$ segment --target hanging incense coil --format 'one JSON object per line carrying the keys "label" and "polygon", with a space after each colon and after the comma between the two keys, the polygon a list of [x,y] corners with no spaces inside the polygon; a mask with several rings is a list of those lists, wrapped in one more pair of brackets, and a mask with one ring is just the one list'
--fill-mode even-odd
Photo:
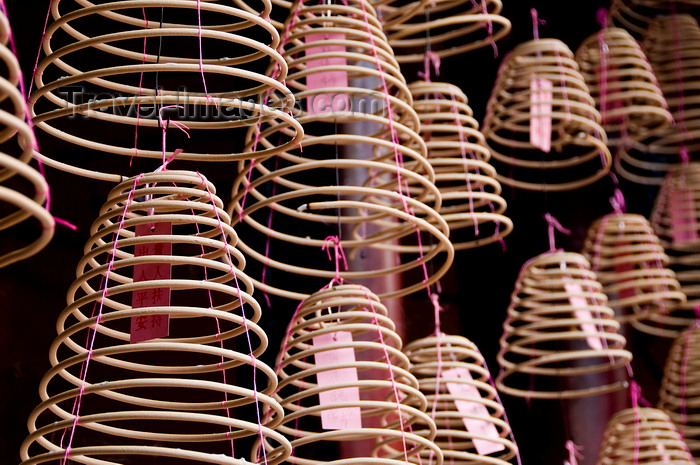
{"label": "hanging incense coil", "polygon": [[[371,441],[375,443],[373,457],[352,457],[352,463],[398,465],[429,451],[438,464],[442,464],[442,454],[433,441],[436,431],[435,424],[425,412],[427,400],[418,389],[418,381],[409,371],[409,360],[401,351],[402,343],[384,306],[376,295],[363,286],[344,284],[329,287],[315,293],[303,302],[290,322],[276,365],[280,381],[275,397],[285,409],[285,421],[276,429],[290,439],[294,452],[286,461],[295,464],[313,464],[335,463],[333,446],[340,442]],[[284,450],[264,441],[268,459],[276,459]],[[419,424],[425,425],[429,431],[421,436],[410,431]],[[323,447],[324,453],[314,452],[316,447]]]}
{"label": "hanging incense coil", "polygon": [[442,205],[439,211],[450,227],[451,240],[456,251],[481,246],[495,242],[510,234],[513,228],[513,222],[504,215],[507,205],[501,194],[501,184],[495,179],[496,173],[489,163],[490,155],[471,109],[467,103],[467,96],[457,87],[448,83],[417,81],[409,86],[414,98],[414,106],[421,120],[421,136],[426,142],[428,150],[428,159],[436,174],[436,187],[440,190]]}
{"label": "hanging incense coil", "polygon": [[695,19],[687,15],[674,15],[656,18],[650,25],[642,44],[666,99],[675,124],[669,127],[662,127],[646,133],[642,145],[636,144],[622,150],[615,160],[615,170],[631,182],[648,185],[660,185],[663,181],[663,176],[678,163],[687,157],[693,160],[693,154],[700,149],[700,114],[695,107],[700,103],[700,92],[696,83],[699,69],[697,63],[700,58],[700,29]]}
{"label": "hanging incense coil", "polygon": [[[291,451],[288,441],[272,429],[281,422],[283,412],[272,396],[276,387],[275,373],[257,358],[267,347],[267,337],[258,324],[261,308],[252,295],[253,285],[243,271],[244,259],[235,247],[236,237],[214,188],[203,176],[188,171],[165,171],[130,178],[113,189],[93,226],[73,283],[68,292],[68,305],[57,319],[58,336],[50,348],[51,367],[38,387],[42,402],[30,415],[28,423],[30,432],[21,449],[22,464],[53,462],[66,457],[78,463],[107,463],[128,456],[135,461],[161,456],[193,463],[241,464],[231,451],[231,440],[262,435],[281,447],[277,459],[267,463],[281,463]],[[156,339],[146,340],[142,333],[169,325],[169,335],[159,332]],[[255,417],[255,410],[270,412],[262,424],[241,419]],[[238,353],[232,345],[251,349]]]}
{"label": "hanging incense coil", "polygon": [[640,46],[628,32],[620,28],[605,28],[584,41],[576,52],[576,60],[580,67],[581,72],[601,114],[603,126],[608,137],[609,145],[629,144],[640,139],[644,139],[648,131],[670,126],[672,118],[666,106],[666,102],[649,63]]}
{"label": "hanging incense coil", "polygon": [[[451,264],[454,251],[448,239],[449,227],[440,214],[440,191],[434,186],[435,172],[426,158],[426,145],[418,133],[420,122],[414,109],[411,94],[387,43],[373,8],[363,0],[346,4],[318,5],[294,4],[298,13],[288,25],[288,37],[283,54],[289,61],[290,73],[286,81],[304,107],[297,112],[297,119],[306,129],[301,146],[281,153],[266,162],[241,162],[239,173],[234,182],[229,212],[242,239],[239,246],[248,259],[257,288],[275,295],[302,300],[337,276],[351,281],[385,275],[406,275],[401,288],[380,294],[382,298],[405,295],[424,288],[444,274]],[[397,253],[400,260],[367,270],[346,270],[334,263],[323,250],[328,244],[328,236],[338,236],[345,253],[364,255],[378,250]],[[247,136],[250,151],[275,147],[279,132],[285,133],[290,127],[279,124],[253,127]],[[430,277],[421,272],[423,264],[436,263]],[[322,98],[338,99],[335,104],[316,106]],[[409,273],[415,269],[424,276]],[[300,281],[299,276],[311,278]]]}
{"label": "hanging incense coil", "polygon": [[697,464],[700,456],[700,380],[698,376],[700,365],[700,328],[695,324],[678,336],[671,349],[666,362],[662,384],[659,395],[660,399],[658,407],[667,413],[687,444]]}
{"label": "hanging incense coil", "polygon": [[700,222],[698,221],[700,209],[700,162],[686,165],[678,165],[667,175],[656,199],[651,218],[651,224],[670,260],[669,266],[675,273],[688,300],[671,308],[669,314],[663,319],[667,337],[675,337],[697,319],[696,310],[700,304],[700,274],[697,270],[700,265]]}
{"label": "hanging incense coil", "polygon": [[[516,282],[500,342],[501,347],[497,357],[501,370],[495,382],[500,392],[519,397],[550,399],[567,399],[612,392],[627,386],[618,369],[630,362],[632,355],[625,348],[626,340],[618,331],[620,325],[614,318],[614,312],[607,304],[607,299],[587,260],[580,254],[558,251],[553,251],[538,256],[525,263]],[[590,374],[599,374],[591,380]]]}
{"label": "hanging incense coil", "polygon": [[623,410],[614,415],[609,421],[603,437],[601,448],[598,456],[597,465],[630,465],[638,463],[660,464],[665,463],[693,465],[693,461],[684,442],[668,416],[661,410],[653,408],[641,408],[637,407]]}
{"label": "hanging incense coil", "polygon": [[[270,0],[262,0],[254,13],[216,2],[188,0],[147,0],[136,5],[129,1],[114,1],[95,5],[88,0],[74,0],[52,4],[53,23],[49,25],[43,44],[45,55],[35,74],[37,87],[30,104],[36,127],[50,135],[91,152],[89,159],[82,155],[75,160],[58,153],[41,157],[47,165],[78,175],[119,182],[122,174],[131,171],[129,159],[157,159],[143,162],[150,171],[171,158],[200,162],[238,160],[255,156],[264,158],[297,144],[304,132],[289,112],[294,108],[294,97],[282,83],[287,75],[286,63],[276,50],[279,45],[279,33],[264,17],[269,13]],[[285,122],[291,133],[289,138],[279,139],[276,148],[252,154],[237,147],[216,145],[216,139],[236,140],[232,134],[260,122]],[[163,147],[162,132],[176,126],[188,134],[183,136]],[[238,55],[230,57],[221,55],[233,46]],[[265,75],[259,71],[269,69]]]}
{"label": "hanging incense coil", "polygon": [[[484,464],[504,465],[517,454],[517,447],[509,438],[512,429],[504,418],[504,411],[495,388],[489,383],[490,375],[483,357],[475,344],[463,337],[443,334],[417,340],[407,345],[404,350],[412,364],[410,370],[418,379],[420,389],[428,401],[427,409],[438,428],[434,442],[443,452],[445,460],[456,465]],[[431,460],[428,451],[422,451],[421,460],[411,462],[429,464]],[[488,455],[479,453],[474,440],[489,451]],[[416,427],[412,430],[418,435],[425,431]]]}
{"label": "hanging incense coil", "polygon": [[617,320],[622,323],[629,323],[642,332],[659,336],[669,335],[664,328],[668,312],[677,305],[685,302],[686,298],[682,291],[673,271],[666,267],[670,261],[647,218],[636,214],[611,213],[595,221],[589,229],[582,253],[590,262],[608,298],[608,305],[615,310]]}
{"label": "hanging incense coil", "polygon": [[695,16],[700,12],[700,3],[696,0],[675,0],[671,1],[649,0],[612,0],[608,17],[614,25],[624,27],[637,38],[643,36],[646,32],[649,26],[657,17],[677,13],[686,13]]}
{"label": "hanging incense coil", "polygon": [[493,45],[509,33],[512,25],[508,19],[500,15],[502,4],[500,0],[488,0],[476,2],[469,0],[440,0],[433,2],[417,0],[406,5],[394,6],[389,3],[384,9],[378,7],[383,17],[388,16],[385,28],[389,41],[400,63],[422,63],[425,58],[425,51],[430,50],[440,58],[458,56],[470,51]]}
{"label": "hanging incense coil", "polygon": [[[11,35],[10,26],[4,11],[0,10],[0,58],[3,67],[0,73],[0,227],[2,248],[0,248],[0,268],[35,255],[49,243],[54,234],[54,219],[43,206],[48,194],[48,187],[44,178],[28,164],[32,159],[35,142],[34,135],[26,120],[24,97],[17,87],[21,78],[20,66],[14,54],[7,46]],[[38,223],[40,233],[36,233],[36,225],[30,223]],[[27,237],[32,237],[31,241],[28,245]]]}
{"label": "hanging incense coil", "polygon": [[492,163],[498,172],[497,178],[501,183],[527,190],[563,191],[577,189],[590,184],[606,175],[610,168],[611,160],[605,132],[600,125],[601,118],[571,51],[563,42],[555,39],[538,39],[519,45],[502,63],[488,106],[483,129],[487,144],[492,156]]}

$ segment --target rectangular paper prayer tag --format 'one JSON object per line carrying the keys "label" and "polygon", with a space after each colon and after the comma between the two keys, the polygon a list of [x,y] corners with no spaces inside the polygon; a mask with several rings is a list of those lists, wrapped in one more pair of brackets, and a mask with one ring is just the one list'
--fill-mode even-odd
{"label": "rectangular paper prayer tag", "polygon": [[[592,349],[599,350],[603,350],[603,345],[601,340],[597,335],[597,329],[595,324],[593,323],[594,319],[588,307],[587,301],[583,295],[583,291],[580,285],[576,283],[565,283],[565,290],[570,294],[569,299],[570,303],[575,309],[574,313],[577,318],[585,322],[581,324],[581,329],[586,333],[591,335],[586,337],[587,344]],[[589,321],[592,323],[585,323]]]}
{"label": "rectangular paper prayer tag", "polygon": [[[464,424],[469,433],[495,439],[499,439],[499,434],[495,425],[489,421],[472,418],[463,418]],[[487,407],[479,402],[460,400],[455,400],[455,405],[460,413],[471,416],[490,417]],[[477,387],[469,384],[452,382],[446,382],[447,390],[452,396],[467,397],[477,399],[482,399],[481,395]],[[486,455],[504,450],[505,446],[503,444],[483,439],[472,439],[478,454],[482,455]],[[442,378],[458,378],[467,381],[473,380],[472,376],[468,369],[464,368],[453,368],[442,372]]]}
{"label": "rectangular paper prayer tag", "polygon": [[[307,110],[310,115],[350,111],[350,101],[347,94],[326,93],[322,94],[315,94],[307,98]],[[313,90],[334,87],[348,87],[348,76],[346,71],[338,70],[330,70],[328,71],[318,72],[307,75],[306,80],[307,90]],[[306,65],[308,70],[322,66],[343,66],[347,64],[347,60],[342,57],[329,57],[309,60]],[[345,35],[341,33],[316,33],[305,36],[306,44],[318,42],[320,44],[329,40],[345,40]],[[341,45],[319,45],[308,48],[305,53],[309,56],[329,52],[343,52],[347,49]]]}
{"label": "rectangular paper prayer tag", "polygon": [[[169,332],[169,314],[160,315],[140,316],[131,319],[130,342],[135,343],[167,336]],[[148,288],[132,292],[132,308],[144,308],[170,305],[170,288]],[[139,282],[171,278],[171,265],[167,263],[149,263],[134,266],[133,275],[134,282]],[[172,243],[149,243],[135,246],[135,257],[154,255],[172,255]],[[136,225],[135,232],[137,237],[141,237],[153,235],[166,235],[172,233],[172,224],[163,222]]]}
{"label": "rectangular paper prayer tag", "polygon": [[553,86],[551,81],[547,79],[531,79],[530,109],[531,116],[530,123],[530,143],[545,152],[550,152],[551,148],[552,118],[551,115],[553,94],[552,90]]}
{"label": "rectangular paper prayer tag", "polygon": [[[322,428],[328,430],[357,429],[362,428],[361,408],[357,407],[346,407],[326,410],[321,411]],[[355,359],[354,349],[348,347],[321,351],[314,355],[315,366],[320,367],[337,364],[354,363]],[[341,383],[350,383],[358,381],[357,368],[337,368],[316,373],[318,386],[324,386]],[[359,402],[360,398],[359,387],[355,386],[324,391],[319,394],[320,405],[342,402]],[[313,338],[313,347],[321,347],[339,343],[352,343],[352,333],[345,331],[338,331],[318,336]]]}
{"label": "rectangular paper prayer tag", "polygon": [[693,190],[688,188],[678,188],[670,190],[670,212],[673,235],[673,242],[678,244],[694,242],[699,240],[698,234],[694,194]]}

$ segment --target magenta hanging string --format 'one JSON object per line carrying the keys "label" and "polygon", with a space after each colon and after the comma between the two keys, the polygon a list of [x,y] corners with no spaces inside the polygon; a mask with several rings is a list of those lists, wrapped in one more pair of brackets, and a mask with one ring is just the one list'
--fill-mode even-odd
{"label": "magenta hanging string", "polygon": [[569,454],[568,457],[568,465],[578,465],[578,460],[581,459],[581,461],[584,457],[580,451],[583,450],[583,446],[576,445],[572,440],[566,440],[565,447]]}
{"label": "magenta hanging string", "polygon": [[540,25],[546,25],[546,21],[539,18],[538,11],[533,7],[530,11],[532,19],[533,33],[533,37],[536,41],[540,39],[539,28]]}
{"label": "magenta hanging string", "polygon": [[624,195],[620,189],[616,188],[614,191],[613,196],[609,199],[615,213],[622,214],[626,212],[626,203]]}
{"label": "magenta hanging string", "polygon": [[548,236],[549,240],[550,252],[556,251],[555,230],[556,230],[563,234],[568,235],[572,235],[572,231],[562,226],[560,222],[553,216],[549,213],[545,213],[544,218],[547,223],[548,227]]}
{"label": "magenta hanging string", "polygon": [[498,47],[493,38],[493,34],[494,28],[492,20],[487,7],[486,0],[480,0],[480,4],[481,5],[477,4],[477,0],[471,0],[472,4],[475,8],[481,7],[481,12],[486,18],[486,24],[481,27],[486,28],[491,47],[492,47],[494,54],[494,58],[499,58],[499,52]]}
{"label": "magenta hanging string", "polygon": [[[335,276],[328,286],[329,288],[337,284],[342,284],[344,281],[340,274],[342,264],[344,270],[348,270],[348,265],[344,251],[338,236],[327,236],[322,247],[322,251],[326,251],[329,260],[333,260],[335,264]],[[333,256],[331,256],[331,246],[333,249]]]}
{"label": "magenta hanging string", "polygon": [[680,34],[680,22],[675,10],[675,1],[672,1],[673,20],[674,24],[673,30],[674,48],[675,67],[677,82],[678,104],[676,108],[678,116],[675,122],[684,137],[683,138],[679,152],[680,157],[683,164],[687,164],[690,158],[685,143],[692,139],[685,122],[685,84],[683,80],[681,50],[682,46]]}
{"label": "magenta hanging string", "polygon": [[431,82],[431,65],[434,70],[436,76],[440,76],[441,63],[441,59],[438,54],[430,50],[426,50],[424,58],[424,68],[422,72],[418,71],[417,75],[427,82]]}
{"label": "magenta hanging string", "polygon": [[606,8],[602,7],[597,10],[596,15],[596,19],[599,24],[603,30],[607,29],[609,27],[608,18],[608,11]]}
{"label": "magenta hanging string", "polygon": [[[237,290],[244,330],[246,335],[253,374],[252,378],[253,392],[253,396],[255,407],[256,417],[258,424],[258,434],[261,445],[264,443],[263,426],[257,383],[257,359],[255,355],[248,325],[248,320],[245,313],[244,301],[241,295],[241,290],[239,281],[235,271],[233,259],[227,247],[226,238],[227,236],[222,222],[213,198],[213,194],[210,189],[203,176],[199,173],[197,173],[200,177],[205,188],[210,198],[212,210],[215,215],[218,225],[220,231],[224,240],[223,248],[226,252],[227,259],[229,264],[229,272],[233,277],[235,285]],[[265,465],[268,464],[265,446],[261,447]]]}

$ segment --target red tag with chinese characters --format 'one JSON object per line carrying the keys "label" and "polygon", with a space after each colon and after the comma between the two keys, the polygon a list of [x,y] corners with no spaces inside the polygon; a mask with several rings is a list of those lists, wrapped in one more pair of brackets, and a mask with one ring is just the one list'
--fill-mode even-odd
{"label": "red tag with chinese characters", "polygon": [[[346,407],[325,410],[321,411],[322,428],[328,430],[358,429],[362,428],[361,411],[359,407]],[[354,363],[355,359],[354,348],[338,348],[319,352],[314,355],[315,366],[320,367],[337,364]],[[334,384],[358,381],[357,368],[339,368],[337,369],[325,370],[316,374],[319,387]],[[319,393],[319,404],[323,405],[342,402],[360,402],[359,387],[345,387]],[[352,333],[345,331],[338,331],[318,336],[313,338],[313,347],[321,347],[338,343],[352,343]]]}
{"label": "red tag with chinese characters", "polygon": [[550,152],[551,148],[552,120],[551,116],[553,93],[552,91],[553,85],[551,81],[547,79],[531,79],[530,107],[530,112],[531,116],[530,123],[530,143],[545,152]]}
{"label": "red tag with chinese characters", "polygon": [[[471,418],[473,416],[477,416],[486,418],[490,417],[487,407],[479,402],[462,400],[455,400],[455,405],[459,412],[470,417],[463,419],[464,425],[469,433],[497,440],[500,438],[497,428],[492,422]],[[476,400],[482,398],[478,389],[476,386],[464,383],[446,382],[447,389],[450,394],[454,396],[474,398]],[[487,440],[474,438],[473,442],[478,454],[482,455],[486,455],[504,450],[505,446],[500,443]],[[454,378],[463,379],[469,381],[473,380],[471,374],[467,368],[453,368],[442,372],[442,378]]]}
{"label": "red tag with chinese characters", "polygon": [[678,188],[670,190],[670,212],[673,234],[673,243],[680,244],[694,242],[699,240],[698,234],[694,194],[693,190],[688,188]]}
{"label": "red tag with chinese characters", "polygon": [[575,308],[574,312],[576,317],[584,322],[581,323],[581,328],[587,335],[586,340],[589,347],[596,350],[603,350],[603,345],[598,333],[593,316],[589,310],[586,298],[583,295],[582,287],[577,283],[565,283],[565,289],[569,295],[570,304]]}
{"label": "red tag with chinese characters", "polygon": [[[135,343],[157,338],[169,336],[169,315],[155,315],[134,317],[131,319],[130,342]],[[132,292],[132,308],[144,308],[170,305],[170,288],[148,288]],[[134,266],[133,277],[134,282],[167,279],[171,279],[171,263],[149,263]],[[154,255],[172,255],[172,243],[149,243],[135,246],[135,257]],[[163,222],[136,225],[135,232],[137,237],[156,235],[168,235],[172,233],[172,224]]]}
{"label": "red tag with chinese characters", "polygon": [[[323,94],[315,94],[307,98],[307,110],[310,115],[315,115],[350,111],[350,101],[347,94],[340,94],[327,93]],[[348,76],[346,71],[337,70],[312,73],[306,76],[307,91],[331,87],[348,87]],[[310,60],[306,63],[307,69],[311,69],[322,66],[343,66],[347,64],[347,60],[342,57],[330,57]],[[317,33],[308,35],[304,38],[306,43],[322,42],[330,40],[344,40],[346,35],[339,33]],[[306,49],[306,56],[329,52],[343,52],[347,49],[341,45],[319,45]]]}

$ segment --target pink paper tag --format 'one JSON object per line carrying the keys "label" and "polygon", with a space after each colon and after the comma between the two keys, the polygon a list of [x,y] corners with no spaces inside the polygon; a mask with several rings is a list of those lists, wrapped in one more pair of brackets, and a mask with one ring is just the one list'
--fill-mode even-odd
{"label": "pink paper tag", "polygon": [[[350,111],[350,101],[347,94],[324,93],[311,95],[307,100],[307,110],[310,115]],[[329,87],[348,87],[348,76],[346,71],[335,70],[314,73],[307,75],[306,80],[307,90],[321,89]],[[309,60],[306,65],[308,69],[324,66],[343,66],[348,63],[344,57],[329,57],[319,59]],[[341,33],[316,33],[307,35],[304,39],[306,43],[318,42],[322,43],[329,40],[345,40],[345,35]],[[306,49],[306,56],[329,52],[343,52],[347,49],[341,45],[319,45]]]}
{"label": "pink paper tag", "polygon": [[[469,433],[495,439],[501,438],[495,425],[489,421],[470,418],[464,418],[463,422]],[[479,402],[462,400],[455,400],[455,405],[460,413],[471,416],[490,417],[487,407]],[[477,387],[473,385],[465,383],[447,382],[447,389],[450,394],[454,396],[464,397],[478,399],[482,398]],[[472,439],[478,454],[482,455],[486,455],[504,450],[505,446],[503,444],[483,439]],[[467,368],[453,368],[442,372],[442,378],[456,378],[468,381],[474,380]]]}
{"label": "pink paper tag", "polygon": [[688,188],[679,188],[670,190],[670,212],[673,234],[673,242],[678,244],[698,241],[698,235],[694,194],[693,190]]}
{"label": "pink paper tag", "polygon": [[[157,338],[169,336],[169,314],[160,315],[140,316],[131,319],[130,342],[135,343]],[[140,308],[170,305],[170,288],[149,288],[132,292],[132,308]],[[134,282],[139,282],[171,278],[171,265],[167,263],[149,263],[134,266],[133,277]],[[152,255],[172,255],[172,243],[150,243],[136,246],[134,254],[136,257]],[[166,235],[172,233],[172,223],[158,222],[154,223],[137,225],[135,231],[137,237],[156,235]]]}
{"label": "pink paper tag", "polygon": [[531,79],[530,109],[531,116],[530,125],[530,143],[545,152],[550,152],[551,148],[552,118],[551,115],[553,94],[552,90],[553,86],[551,81],[546,79]]}
{"label": "pink paper tag", "polygon": [[[328,430],[358,429],[362,428],[361,408],[357,407],[346,407],[325,410],[321,411],[322,428]],[[354,349],[348,347],[320,351],[314,355],[315,365],[319,367],[337,364],[354,363],[355,359]],[[358,381],[357,368],[339,368],[322,371],[316,374],[318,386],[324,386],[341,383],[352,383]],[[319,404],[323,405],[344,402],[360,402],[359,387],[347,387],[324,391],[319,394]],[[352,333],[345,331],[338,331],[318,336],[313,338],[313,347],[321,347],[339,343],[352,343]]]}
{"label": "pink paper tag", "polygon": [[581,287],[578,283],[565,283],[565,289],[569,295],[569,299],[570,303],[575,309],[574,313],[577,318],[583,321],[581,324],[581,329],[586,333],[591,335],[586,337],[587,343],[591,349],[599,350],[603,350],[603,345],[601,340],[597,335],[598,332],[595,324],[593,323],[594,319],[589,309]]}

